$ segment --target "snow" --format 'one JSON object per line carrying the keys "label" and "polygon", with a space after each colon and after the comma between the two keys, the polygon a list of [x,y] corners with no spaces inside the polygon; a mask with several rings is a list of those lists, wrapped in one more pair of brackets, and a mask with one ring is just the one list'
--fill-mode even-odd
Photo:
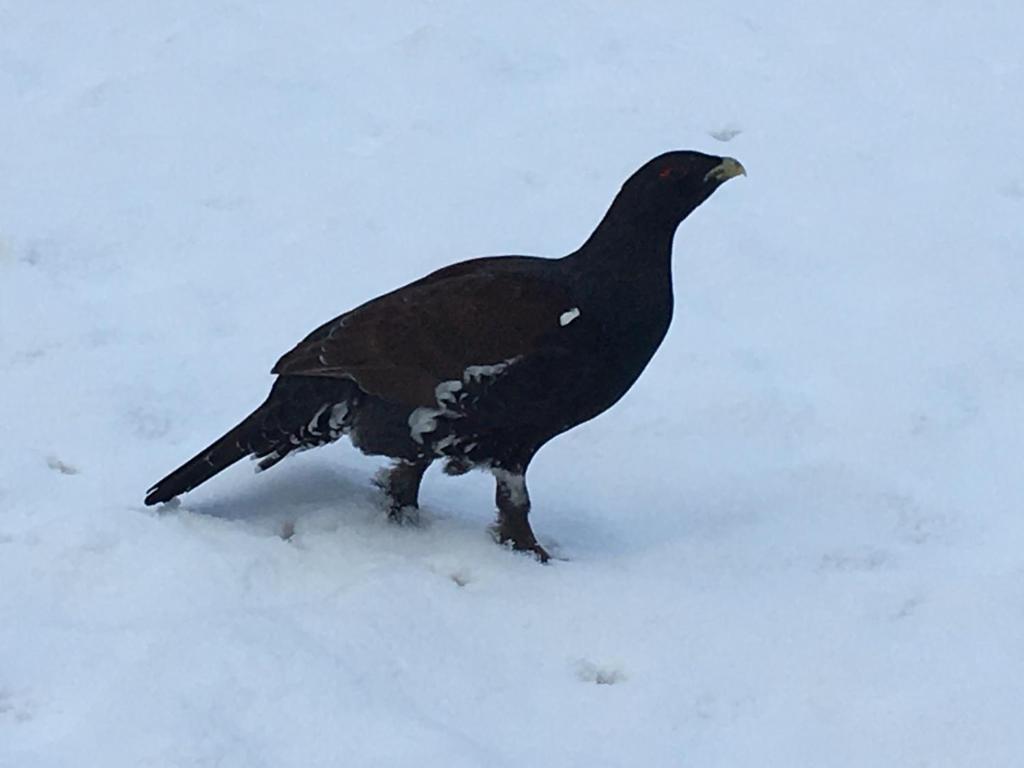
{"label": "snow", "polygon": [[[1024,695],[1024,148],[1024,62],[1019,39],[1024,7],[1008,2],[663,3],[495,5],[413,2],[0,2],[0,702],[0,766],[787,766],[1020,766],[1024,761],[1020,708]],[[558,561],[546,567],[491,542],[492,477],[427,475],[421,528],[388,526],[370,479],[381,464],[342,444],[304,453],[257,477],[244,461],[163,511],[142,507],[144,489],[236,423],[266,396],[272,362],[315,326],[369,298],[458,259],[493,253],[566,254],[585,240],[626,176],[651,156],[680,147],[736,156],[750,175],[727,183],[682,226],[676,240],[676,317],[664,345],[634,389],[612,411],[550,443],[529,470],[533,528]]]}

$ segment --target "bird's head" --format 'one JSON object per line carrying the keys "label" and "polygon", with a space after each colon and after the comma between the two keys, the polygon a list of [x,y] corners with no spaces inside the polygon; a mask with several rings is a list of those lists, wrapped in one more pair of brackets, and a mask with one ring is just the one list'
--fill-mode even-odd
{"label": "bird's head", "polygon": [[626,181],[619,196],[620,200],[636,210],[653,214],[658,218],[678,224],[726,181],[739,175],[746,175],[746,171],[738,161],[732,158],[715,156],[693,151],[673,151],[658,156],[646,163]]}

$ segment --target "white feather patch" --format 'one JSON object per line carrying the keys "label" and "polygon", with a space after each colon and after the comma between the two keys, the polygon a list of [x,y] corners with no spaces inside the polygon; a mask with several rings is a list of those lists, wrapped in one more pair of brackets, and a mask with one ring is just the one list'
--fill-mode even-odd
{"label": "white feather patch", "polygon": [[[435,387],[435,399],[438,407],[418,407],[411,412],[408,418],[411,437],[418,443],[423,444],[424,436],[436,430],[438,417],[458,418],[461,414],[452,408],[458,404],[458,394],[467,385],[475,384],[498,377],[511,365],[519,361],[519,356],[493,364],[468,366],[464,370],[461,380],[444,380]],[[434,447],[444,449],[447,445]]]}
{"label": "white feather patch", "polygon": [[317,426],[317,422],[330,405],[331,404],[325,404],[313,415],[306,428],[307,432],[313,433]]}
{"label": "white feather patch", "polygon": [[344,402],[333,405],[329,419],[329,426],[331,430],[339,430],[348,414],[348,404]]}
{"label": "white feather patch", "polygon": [[499,483],[503,485],[507,492],[510,501],[517,506],[522,506],[529,503],[529,498],[525,482],[524,475],[511,472],[502,468],[497,467],[493,467],[491,471]]}
{"label": "white feather patch", "polygon": [[559,320],[560,325],[564,327],[568,325],[580,316],[581,313],[579,307],[573,307],[560,315]]}
{"label": "white feather patch", "polygon": [[443,411],[433,408],[419,407],[412,411],[408,418],[408,422],[411,436],[415,442],[422,444],[425,433],[433,432],[437,427],[437,417]]}

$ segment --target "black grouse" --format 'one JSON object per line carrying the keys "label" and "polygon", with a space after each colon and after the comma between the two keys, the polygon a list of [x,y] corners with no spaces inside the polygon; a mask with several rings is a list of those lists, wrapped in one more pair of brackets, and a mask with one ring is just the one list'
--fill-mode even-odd
{"label": "black grouse", "polygon": [[402,521],[405,508],[416,508],[421,477],[434,459],[443,459],[450,475],[482,467],[495,475],[498,516],[494,531],[498,541],[548,560],[531,529],[525,474],[533,456],[548,440],[602,413],[622,397],[641,374],[667,332],[672,315],[671,250],[677,226],[727,180],[746,172],[735,159],[677,150],[653,158],[628,179],[591,236],[578,250],[560,259],[520,256],[482,257],[454,264],[366,303],[315,329],[272,368],[277,378],[266,401],[236,427],[149,489],[145,504],[165,502],[192,489],[245,456],[253,456],[265,470],[293,452],[330,443],[345,435],[365,454],[391,456],[395,464],[380,480],[388,499],[391,519]]}

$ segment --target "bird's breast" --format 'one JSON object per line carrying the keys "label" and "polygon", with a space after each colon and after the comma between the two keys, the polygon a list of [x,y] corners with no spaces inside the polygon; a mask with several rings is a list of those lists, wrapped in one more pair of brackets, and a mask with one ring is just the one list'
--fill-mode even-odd
{"label": "bird's breast", "polygon": [[561,402],[566,411],[577,415],[571,420],[577,422],[591,418],[614,404],[631,388],[651,359],[665,336],[671,319],[671,307],[659,301],[602,303],[582,298],[562,312],[559,319],[560,327],[555,333],[561,353],[547,357],[548,372],[545,377],[555,385],[547,389],[548,396]]}

